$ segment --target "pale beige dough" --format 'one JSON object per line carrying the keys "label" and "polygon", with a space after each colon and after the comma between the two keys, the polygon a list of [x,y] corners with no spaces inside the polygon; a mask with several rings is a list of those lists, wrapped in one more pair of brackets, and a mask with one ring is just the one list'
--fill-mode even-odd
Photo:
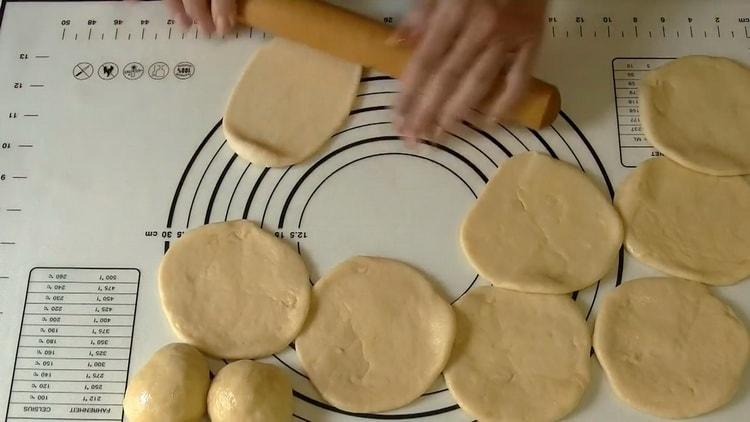
{"label": "pale beige dough", "polygon": [[578,404],[589,382],[591,338],[585,319],[568,296],[525,293],[489,286],[472,289],[454,305],[457,321],[457,336],[452,355],[444,374],[449,389],[462,409],[482,422],[519,421],[541,422],[559,420],[572,411]]}
{"label": "pale beige dough", "polygon": [[736,62],[725,58],[702,56],[687,56],[668,63],[646,74],[640,82],[640,96],[639,107],[643,128],[650,143],[665,155],[686,167],[712,175],[735,175],[750,174],[750,95],[750,69]]}
{"label": "pale beige dough", "polygon": [[615,197],[615,204],[623,218],[626,226],[625,246],[631,254],[648,265],[671,275],[715,285],[734,284],[750,275],[750,182],[744,177],[715,177],[689,170],[661,156],[644,162],[618,186]]}
{"label": "pale beige dough", "polygon": [[569,293],[589,286],[604,276],[614,265],[623,237],[622,223],[610,200],[585,174],[568,164],[537,152],[528,152],[504,161],[495,176],[491,179],[466,217],[461,228],[461,246],[471,265],[485,278],[500,287],[521,291],[543,293]]}
{"label": "pale beige dough", "polygon": [[276,38],[258,49],[250,61],[233,91],[226,109],[223,123],[224,133],[230,147],[242,158],[254,163],[270,167],[288,166],[305,160],[319,150],[342,124],[349,114],[360,80],[362,66],[341,60],[325,53],[281,38]]}
{"label": "pale beige dough", "polygon": [[163,308],[170,323],[178,336],[211,356],[230,359],[256,358],[276,353],[293,341],[305,321],[310,301],[310,287],[307,269],[299,254],[282,241],[248,221],[239,220],[230,222],[210,224],[189,231],[172,244],[162,261],[159,272],[159,289]]}
{"label": "pale beige dough", "polygon": [[309,320],[296,342],[296,349],[301,362],[313,384],[328,402],[344,410],[355,412],[377,412],[390,410],[406,405],[425,393],[439,375],[448,360],[455,334],[455,321],[451,307],[440,295],[433,284],[414,268],[400,262],[383,258],[355,257],[340,264],[315,284],[313,292],[313,302]]}
{"label": "pale beige dough", "polygon": [[200,422],[206,412],[206,401],[210,380],[208,364],[203,355],[195,348],[187,344],[173,343],[160,348],[141,369],[131,379],[127,387],[122,407],[129,422]]}
{"label": "pale beige dough", "polygon": [[699,283],[675,278],[645,278],[624,283],[606,296],[598,312],[593,341],[595,352],[616,395],[632,407],[659,417],[674,418],[688,418],[709,412],[727,403],[735,394],[748,358],[749,340],[745,326],[735,315],[731,308],[712,295],[707,287]]}
{"label": "pale beige dough", "polygon": [[208,394],[208,413],[212,422],[292,422],[292,387],[289,379],[282,369],[273,365],[245,360],[241,360],[229,364],[222,368],[212,382]]}

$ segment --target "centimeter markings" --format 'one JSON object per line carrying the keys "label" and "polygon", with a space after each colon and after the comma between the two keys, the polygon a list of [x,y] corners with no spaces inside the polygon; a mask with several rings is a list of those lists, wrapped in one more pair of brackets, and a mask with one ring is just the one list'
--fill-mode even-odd
{"label": "centimeter markings", "polygon": [[172,40],[193,40],[222,38],[220,39],[259,38],[264,39],[268,37],[267,33],[251,28],[244,28],[225,35],[209,34],[203,34],[195,26],[191,28],[180,28],[173,19],[160,20],[146,19],[135,20],[135,28],[129,26],[125,19],[115,19],[106,22],[95,18],[77,20],[63,17],[60,21],[60,41],[141,41]]}
{"label": "centimeter markings", "polygon": [[[547,26],[546,35],[551,38],[578,39],[668,39],[672,38],[687,39],[704,39],[715,38],[738,39],[750,39],[750,14],[746,15],[726,16],[709,15],[698,17],[596,15],[584,16],[548,16],[546,20]],[[266,33],[252,28],[240,29],[226,35],[204,34],[194,27],[186,29],[180,28],[173,19],[140,19],[133,21],[122,19],[116,19],[105,21],[95,18],[83,19],[61,18],[59,36],[62,41],[136,41],[181,40],[248,38],[268,38]],[[390,23],[395,20],[391,17],[385,17],[383,21]]]}
{"label": "centimeter markings", "polygon": [[550,38],[581,39],[590,38],[613,39],[713,39],[719,38],[736,39],[750,39],[750,14],[746,15],[726,16],[707,15],[699,18],[688,16],[683,17],[653,16],[649,17],[605,15],[593,16],[572,16],[566,17],[548,16],[546,22],[548,27],[547,34]]}
{"label": "centimeter markings", "polygon": [[[0,81],[1,84],[7,84],[8,94],[3,96],[3,105],[10,107],[0,111],[0,223],[4,229],[0,231],[0,295],[5,294],[4,290],[14,284],[12,269],[8,267],[7,254],[18,244],[13,230],[6,229],[21,227],[21,219],[26,210],[23,203],[18,203],[18,198],[14,198],[14,193],[28,188],[31,176],[25,172],[28,166],[22,165],[31,158],[36,145],[32,129],[28,131],[29,125],[42,118],[40,111],[21,106],[17,100],[28,95],[34,97],[34,103],[46,103],[46,81],[33,79],[28,81],[12,79]],[[31,53],[21,48],[18,50],[9,52],[14,63],[25,74],[37,73],[42,74],[51,61],[52,57],[47,50]],[[0,318],[5,314],[5,309],[0,309]]]}

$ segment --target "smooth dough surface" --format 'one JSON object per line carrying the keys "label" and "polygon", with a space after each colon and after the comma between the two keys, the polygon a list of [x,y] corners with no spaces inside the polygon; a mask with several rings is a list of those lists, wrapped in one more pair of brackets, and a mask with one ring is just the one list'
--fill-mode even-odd
{"label": "smooth dough surface", "polygon": [[730,307],[711,294],[708,288],[700,283],[674,278],[645,278],[624,283],[606,296],[598,312],[593,341],[595,352],[616,395],[632,407],[659,417],[674,418],[689,418],[717,409],[729,401],[737,390],[748,358],[749,341],[746,329]]}
{"label": "smooth dough surface", "polygon": [[206,401],[210,380],[208,364],[204,356],[193,346],[180,343],[173,343],[160,348],[129,382],[123,402],[124,412],[130,422],[200,422],[206,412]]}
{"label": "smooth dough surface", "polygon": [[289,379],[282,369],[276,366],[247,360],[240,360],[229,364],[222,368],[212,382],[208,394],[208,412],[212,422],[290,422],[292,418],[292,387]]}
{"label": "smooth dough surface", "polygon": [[361,66],[341,60],[326,53],[280,38],[275,38],[258,49],[244,71],[229,100],[223,123],[224,132],[230,147],[241,157],[248,161],[270,167],[288,166],[305,160],[319,150],[342,124],[349,114],[361,78]]}
{"label": "smooth dough surface", "polygon": [[313,301],[309,320],[296,342],[296,349],[302,364],[313,384],[327,401],[344,410],[355,412],[377,412],[390,410],[406,405],[425,393],[442,371],[449,357],[455,334],[455,322],[452,308],[441,296],[431,282],[415,269],[400,262],[383,258],[355,257],[340,264],[318,282],[313,289]]}
{"label": "smooth dough surface", "polygon": [[461,230],[461,246],[467,258],[478,273],[495,285],[513,290],[542,293],[569,293],[589,286],[604,276],[614,265],[623,237],[622,223],[610,200],[585,174],[568,164],[537,152],[529,152],[514,157],[504,162],[485,188],[463,222]]}
{"label": "smooth dough surface", "polygon": [[444,372],[448,387],[462,409],[481,421],[556,421],[570,413],[578,404],[590,379],[590,359],[591,337],[583,316],[569,297],[560,295],[533,294],[513,291],[491,286],[484,286],[472,290],[454,304],[457,321],[457,335],[452,356]]}
{"label": "smooth dough surface", "polygon": [[724,176],[750,174],[750,95],[750,69],[736,62],[725,58],[702,56],[688,56],[673,61],[650,72],[641,80],[639,108],[643,127],[649,141],[662,153],[684,166],[708,174]]}
{"label": "smooth dough surface", "polygon": [[615,203],[626,225],[625,246],[631,254],[648,265],[671,275],[715,285],[734,284],[750,275],[750,181],[742,176],[722,177],[710,176],[687,169],[662,156],[644,162],[624,180],[618,188],[615,197]]}
{"label": "smooth dough surface", "polygon": [[304,323],[310,303],[310,288],[307,268],[298,253],[282,241],[245,219],[230,222],[210,224],[189,231],[172,244],[162,260],[159,272],[159,288],[163,308],[170,323],[178,336],[211,356],[230,359],[256,358],[278,352],[292,342]]}

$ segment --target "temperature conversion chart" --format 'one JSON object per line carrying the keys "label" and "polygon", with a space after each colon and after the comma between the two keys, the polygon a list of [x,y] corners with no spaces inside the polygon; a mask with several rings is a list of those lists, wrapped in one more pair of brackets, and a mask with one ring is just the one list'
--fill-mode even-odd
{"label": "temperature conversion chart", "polygon": [[[43,415],[76,414],[94,414],[119,421],[121,412],[120,404],[127,380],[130,349],[140,273],[135,269],[79,268],[35,268],[30,272],[24,312],[7,418],[23,417],[30,412]],[[70,404],[70,398],[80,397],[80,403]]]}
{"label": "temperature conversion chart", "polygon": [[[122,402],[127,382],[159,347],[177,340],[162,313],[157,286],[157,269],[164,252],[187,230],[210,223],[246,218],[286,241],[302,255],[314,281],[338,263],[356,254],[396,258],[424,270],[451,303],[473,288],[487,283],[470,267],[459,248],[458,230],[462,219],[504,160],[533,149],[566,161],[587,173],[609,196],[632,169],[658,152],[650,146],[639,121],[638,81],[650,70],[686,54],[723,55],[750,65],[750,3],[744,0],[709,2],[698,0],[628,1],[552,0],[547,14],[537,76],[561,88],[563,112],[550,127],[537,131],[515,126],[485,123],[476,115],[444,139],[410,150],[393,130],[391,108],[400,88],[398,80],[373,72],[364,72],[350,117],[321,152],[307,162],[287,168],[268,168],[243,161],[227,146],[221,120],[228,97],[250,55],[273,35],[254,28],[241,28],[222,37],[179,28],[159,2],[11,0],[0,5],[0,421],[122,421]],[[295,421],[325,422],[381,420],[445,422],[469,422],[440,378],[421,399],[403,408],[379,414],[354,414],[327,404],[311,384],[292,347],[263,360],[283,368],[293,382]],[[648,421],[652,419],[621,404],[614,396],[593,356],[592,381],[580,406],[568,419],[576,421]],[[622,282],[655,273],[622,252],[613,271],[595,285],[572,295],[591,327],[603,297]],[[411,2],[398,0],[335,1],[386,23],[398,23]],[[736,398],[727,406],[697,421],[742,421],[750,414],[750,375],[746,374]],[[714,289],[748,324],[750,313],[750,282]],[[214,374],[226,363],[212,360]]]}

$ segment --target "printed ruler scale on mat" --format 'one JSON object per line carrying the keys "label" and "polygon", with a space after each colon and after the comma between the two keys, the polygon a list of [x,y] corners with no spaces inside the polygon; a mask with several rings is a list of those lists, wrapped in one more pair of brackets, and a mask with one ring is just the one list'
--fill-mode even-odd
{"label": "printed ruler scale on mat", "polygon": [[[458,226],[468,208],[505,158],[530,150],[539,150],[583,168],[610,195],[629,170],[657,152],[648,145],[638,118],[637,80],[649,69],[685,54],[715,54],[750,63],[750,2],[731,0],[709,5],[700,0],[604,2],[591,0],[552,0],[546,20],[538,76],[559,86],[563,97],[563,114],[548,128],[538,131],[499,125],[467,124],[442,143],[427,144],[420,150],[405,149],[391,127],[390,108],[399,83],[375,73],[364,76],[350,119],[324,150],[310,162],[286,169],[269,169],[244,162],[226,146],[220,121],[228,94],[250,53],[271,35],[247,28],[220,37],[182,30],[167,17],[160,2],[70,1],[5,1],[0,10],[0,420],[122,420],[121,400],[127,377],[144,364],[152,352],[174,338],[161,312],[155,284],[157,265],[167,246],[186,230],[207,223],[242,218],[252,219],[295,246],[309,264],[314,279],[353,254],[381,255],[401,259],[427,271],[451,302],[483,282],[457,251]],[[344,422],[358,420],[470,421],[439,381],[422,399],[404,409],[377,415],[353,415],[326,404],[314,390],[291,348],[265,360],[285,368],[295,385],[295,420]],[[602,297],[622,281],[653,273],[623,254],[617,268],[598,284],[573,295],[582,313],[592,322]],[[644,416],[617,405],[604,380],[593,384],[572,420],[647,420]],[[358,1],[359,10],[387,23],[397,22],[408,1]],[[736,403],[701,420],[737,420],[750,411],[750,402],[741,392]],[[750,288],[745,283],[718,291],[746,314],[750,308]]]}

